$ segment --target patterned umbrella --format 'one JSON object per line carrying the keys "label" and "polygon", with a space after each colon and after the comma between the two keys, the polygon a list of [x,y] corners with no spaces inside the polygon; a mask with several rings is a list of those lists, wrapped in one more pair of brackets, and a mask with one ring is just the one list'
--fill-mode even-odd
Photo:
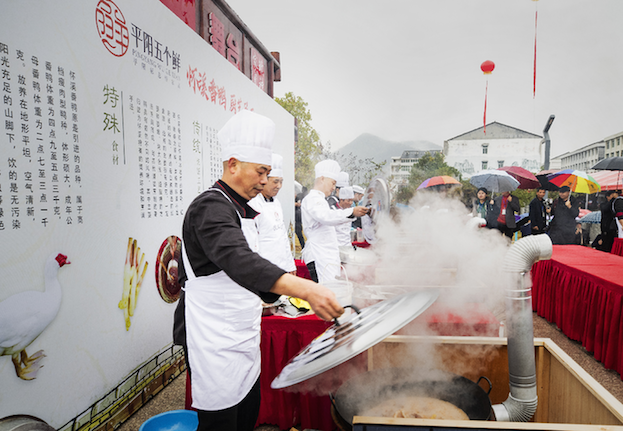
{"label": "patterned umbrella", "polygon": [[521,167],[517,166],[505,166],[497,169],[506,172],[514,178],[519,181],[518,189],[534,189],[540,187],[541,185],[539,181],[534,174],[527,170]]}
{"label": "patterned umbrella", "polygon": [[602,189],[594,178],[582,171],[569,169],[565,169],[555,173],[548,175],[548,181],[553,184],[559,187],[567,186],[570,187],[571,191],[578,193],[585,193],[590,194],[598,192]]}
{"label": "patterned umbrella", "polygon": [[597,224],[601,223],[601,211],[593,211],[581,217],[578,221],[580,223],[588,223]]}
{"label": "patterned umbrella", "polygon": [[435,176],[427,179],[423,181],[417,189],[418,190],[435,186],[450,185],[460,185],[460,182],[453,178],[449,176],[444,175],[442,176]]}
{"label": "patterned umbrella", "polygon": [[548,181],[548,175],[555,173],[560,171],[560,169],[550,169],[548,170],[544,170],[537,173],[535,175],[538,180],[543,188],[548,191],[556,191],[560,188],[553,184]]}
{"label": "patterned umbrella", "polygon": [[519,186],[519,182],[505,171],[497,170],[485,170],[473,175],[470,179],[470,183],[479,188],[484,186],[488,191],[497,192],[511,191],[514,190]]}

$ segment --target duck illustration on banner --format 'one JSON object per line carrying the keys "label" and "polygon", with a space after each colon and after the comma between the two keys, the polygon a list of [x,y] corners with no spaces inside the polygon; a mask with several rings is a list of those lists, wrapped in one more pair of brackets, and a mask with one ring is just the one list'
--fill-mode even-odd
{"label": "duck illustration on banner", "polygon": [[62,297],[61,286],[57,278],[58,270],[69,263],[66,255],[54,253],[47,259],[44,269],[44,280],[45,288],[43,292],[30,290],[12,295],[0,302],[0,356],[11,356],[17,376],[24,380],[32,380],[36,378],[38,371],[42,366],[41,361],[46,355],[40,350],[29,356],[25,350],[49,325],[55,318],[60,308]]}

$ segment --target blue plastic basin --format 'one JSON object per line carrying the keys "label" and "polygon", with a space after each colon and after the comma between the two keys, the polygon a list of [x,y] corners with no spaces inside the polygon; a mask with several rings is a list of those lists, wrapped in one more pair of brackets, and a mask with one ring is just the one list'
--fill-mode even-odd
{"label": "blue plastic basin", "polygon": [[147,420],[140,426],[139,431],[196,431],[198,424],[198,419],[196,411],[186,410],[173,410],[156,415]]}

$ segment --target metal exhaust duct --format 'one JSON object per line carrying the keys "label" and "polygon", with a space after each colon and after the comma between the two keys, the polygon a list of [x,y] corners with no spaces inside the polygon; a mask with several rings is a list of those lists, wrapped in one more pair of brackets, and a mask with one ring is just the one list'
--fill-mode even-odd
{"label": "metal exhaust duct", "polygon": [[506,290],[506,324],[508,343],[508,360],[510,387],[509,397],[501,404],[494,405],[493,409],[497,421],[504,421],[525,422],[530,420],[536,411],[538,402],[535,364],[531,285],[529,273],[532,266],[536,261],[550,259],[552,254],[552,243],[548,235],[543,234],[528,236],[517,241],[511,246],[505,259],[503,269],[510,277]]}

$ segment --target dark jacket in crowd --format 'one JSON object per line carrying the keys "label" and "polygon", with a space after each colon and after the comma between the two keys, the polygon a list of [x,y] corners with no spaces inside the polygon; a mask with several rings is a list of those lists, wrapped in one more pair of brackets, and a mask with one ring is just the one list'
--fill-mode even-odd
{"label": "dark jacket in crowd", "polygon": [[[529,203],[529,217],[531,225],[531,234],[537,234],[544,233],[547,221],[546,216],[546,211],[545,202],[536,197]],[[534,229],[535,226],[538,229]]]}
{"label": "dark jacket in crowd", "polygon": [[614,240],[618,234],[615,222],[615,218],[612,206],[613,200],[607,200],[600,205],[601,215],[601,237],[602,243],[599,248],[603,251],[610,252],[612,248]]}
{"label": "dark jacket in crowd", "polygon": [[[512,200],[508,203],[505,216],[506,227],[510,229],[514,229],[517,227],[515,219],[515,213],[520,211],[519,199],[511,194]],[[492,206],[487,213],[487,226],[493,228],[499,228],[497,219],[500,214],[502,204],[503,196],[501,195],[495,198]]]}
{"label": "dark jacket in crowd", "polygon": [[566,201],[560,198],[556,199],[552,206],[552,212],[553,218],[550,224],[549,232],[553,244],[576,244],[576,237],[575,233],[576,229],[576,223],[575,219],[579,214],[579,201],[572,196],[568,196],[571,203],[571,208],[568,208],[565,203]]}

